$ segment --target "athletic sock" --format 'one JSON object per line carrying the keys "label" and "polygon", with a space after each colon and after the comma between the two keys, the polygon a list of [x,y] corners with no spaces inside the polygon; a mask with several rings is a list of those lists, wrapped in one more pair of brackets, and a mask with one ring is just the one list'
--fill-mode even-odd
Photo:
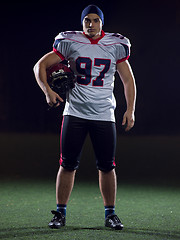
{"label": "athletic sock", "polygon": [[62,213],[62,215],[66,216],[66,209],[67,205],[63,204],[57,204],[57,211]]}
{"label": "athletic sock", "polygon": [[105,218],[109,215],[115,214],[115,206],[105,206]]}

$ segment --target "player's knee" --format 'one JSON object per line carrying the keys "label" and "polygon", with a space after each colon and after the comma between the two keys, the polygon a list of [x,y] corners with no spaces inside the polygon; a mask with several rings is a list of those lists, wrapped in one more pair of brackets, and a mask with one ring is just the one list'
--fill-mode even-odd
{"label": "player's knee", "polygon": [[107,163],[101,162],[97,162],[97,169],[103,172],[107,172],[105,173],[112,171],[115,167],[116,166],[114,161],[112,162]]}
{"label": "player's knee", "polygon": [[79,166],[79,160],[73,161],[75,160],[67,159],[62,159],[64,160],[60,159],[60,164],[65,170],[72,171],[77,170]]}
{"label": "player's knee", "polygon": [[76,172],[76,169],[74,169],[64,168],[61,164],[59,172],[60,171],[61,172],[65,172],[63,173],[68,172]]}

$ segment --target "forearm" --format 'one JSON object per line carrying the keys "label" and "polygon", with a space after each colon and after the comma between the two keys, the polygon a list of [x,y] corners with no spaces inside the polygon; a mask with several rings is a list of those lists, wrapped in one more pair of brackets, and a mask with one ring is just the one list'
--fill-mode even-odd
{"label": "forearm", "polygon": [[124,82],[124,87],[125,95],[127,106],[127,111],[135,112],[133,111],[135,111],[136,95],[136,87],[134,77],[131,77],[128,81]]}
{"label": "forearm", "polygon": [[43,63],[37,62],[33,69],[35,76],[37,82],[40,87],[44,93],[46,95],[48,91],[50,88],[47,82],[47,78],[46,69],[45,65]]}
{"label": "forearm", "polygon": [[130,64],[129,65],[128,60],[117,65],[117,69],[124,86],[124,89],[127,106],[127,110],[132,112],[135,111],[136,93],[136,87],[135,80]]}

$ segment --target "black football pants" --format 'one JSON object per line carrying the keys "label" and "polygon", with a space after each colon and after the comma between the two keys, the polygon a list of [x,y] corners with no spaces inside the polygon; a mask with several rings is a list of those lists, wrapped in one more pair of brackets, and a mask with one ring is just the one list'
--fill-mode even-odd
{"label": "black football pants", "polygon": [[63,118],[61,130],[60,149],[60,164],[66,169],[71,171],[77,169],[79,165],[80,160],[80,156],[83,144],[88,133],[89,133],[92,143],[96,158],[96,164],[98,169],[105,172],[108,172],[115,168],[115,161],[116,139],[116,127],[114,122],[107,121],[103,121],[89,120],[76,117],[72,116],[64,116]]}

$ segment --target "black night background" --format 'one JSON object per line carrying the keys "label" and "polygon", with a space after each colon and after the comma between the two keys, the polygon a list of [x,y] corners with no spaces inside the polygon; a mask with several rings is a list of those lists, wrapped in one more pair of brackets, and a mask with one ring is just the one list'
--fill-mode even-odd
{"label": "black night background", "polygon": [[[136,79],[137,89],[136,120],[135,126],[129,133],[125,133],[121,127],[122,116],[125,110],[125,103],[122,83],[116,74],[115,89],[114,90],[117,102],[116,116],[118,137],[116,158],[118,177],[127,179],[162,178],[168,181],[179,179],[180,135],[180,128],[179,124],[180,112],[179,50],[180,4],[174,5],[172,1],[150,1],[51,1],[33,2],[29,1],[19,2],[1,2],[0,30],[1,28],[0,47],[0,139],[1,144],[0,171],[1,176],[55,177],[58,167],[59,137],[62,115],[62,107],[48,111],[45,97],[36,82],[32,70],[35,63],[46,53],[52,50],[53,39],[59,32],[69,30],[82,30],[80,15],[85,6],[92,3],[97,5],[103,10],[105,17],[105,24],[103,30],[107,32],[117,32],[129,38],[132,44],[130,62]],[[89,180],[94,178],[87,170],[90,166],[94,169],[91,173],[96,174],[95,164],[93,160],[93,152],[91,144],[87,138],[83,152],[82,161],[79,172],[79,177],[84,173]]]}

